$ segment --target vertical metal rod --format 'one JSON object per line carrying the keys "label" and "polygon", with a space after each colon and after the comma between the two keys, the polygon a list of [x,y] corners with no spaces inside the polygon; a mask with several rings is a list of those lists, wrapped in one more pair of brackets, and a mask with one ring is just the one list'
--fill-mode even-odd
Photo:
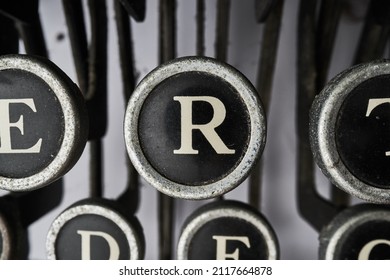
{"label": "vertical metal rod", "polygon": [[390,31],[390,2],[382,0],[371,0],[370,4],[368,8],[364,25],[358,46],[356,52],[354,60],[354,64],[357,64],[367,62],[371,60],[377,59],[382,57],[389,37]]}
{"label": "vertical metal rod", "polygon": [[106,5],[105,0],[89,0],[88,5],[91,22],[91,39],[88,59],[89,63],[88,76],[87,106],[91,120],[90,125],[90,165],[90,197],[102,197],[103,189],[103,161],[102,157],[103,145],[102,139],[106,131],[107,123],[107,24]]}
{"label": "vertical metal rod", "polygon": [[[278,47],[280,28],[281,24],[284,0],[277,0],[276,7],[275,5],[266,20],[263,32],[262,44],[260,53],[259,70],[258,68],[256,87],[262,99],[265,111],[268,114],[271,96],[273,79]],[[262,169],[263,161],[261,158],[254,168],[249,178],[249,204],[258,209],[261,209]]]}
{"label": "vertical metal rod", "polygon": [[[231,0],[217,0],[217,17],[216,21],[215,42],[215,58],[220,61],[225,62],[227,61],[228,50],[229,36],[230,9],[231,4]],[[221,195],[216,198],[216,200],[223,200],[225,196]]]}
{"label": "vertical metal rod", "polygon": [[[175,0],[160,0],[160,32],[159,43],[160,63],[163,63],[172,59],[176,56],[176,15],[175,17],[176,9],[176,4]],[[159,258],[163,260],[172,259],[173,237],[173,226],[174,202],[173,198],[167,196],[159,192],[159,213],[158,211],[159,219]]]}
{"label": "vertical metal rod", "polygon": [[317,26],[316,39],[316,51],[317,75],[317,91],[321,90],[328,80],[328,75],[329,67],[334,47],[334,43],[336,38],[337,30],[341,16],[343,5],[343,1],[337,0],[322,0],[321,3],[318,22]]}
{"label": "vertical metal rod", "polygon": [[103,187],[103,146],[101,138],[105,135],[107,124],[107,38],[107,21],[105,0],[88,1],[88,6],[90,14],[91,24],[91,36],[89,49],[87,40],[83,9],[81,0],[63,0],[63,4],[69,35],[75,67],[78,78],[79,86],[86,99],[90,122],[89,146],[90,150],[90,170],[89,175],[90,179],[89,194],[90,197],[102,197]]}
{"label": "vertical metal rod", "polygon": [[81,91],[85,96],[87,92],[88,80],[88,46],[82,2],[81,0],[63,0],[62,2],[67,26],[68,30],[75,68],[78,79],[78,84]]}
{"label": "vertical metal rod", "polygon": [[[126,10],[120,2],[116,0],[114,3],[115,18],[117,27],[120,61],[123,85],[123,92],[125,103],[126,105],[135,87],[135,70],[133,52],[133,46],[131,30],[131,23],[130,18]],[[139,206],[139,176],[137,172],[128,157],[126,157],[127,161],[127,175],[128,177],[126,190],[124,194],[118,198],[118,202],[130,207],[130,213],[135,214]]]}
{"label": "vertical metal rod", "polygon": [[[325,85],[328,79],[328,72],[337,32],[337,30],[341,16],[343,6],[343,2],[338,0],[323,0],[321,3],[316,35],[316,54],[317,76],[316,86],[317,88],[316,93],[319,93]],[[340,189],[332,184],[330,184],[331,200],[332,203],[339,207],[345,207],[349,205],[350,199],[350,195]]]}
{"label": "vertical metal rod", "polygon": [[316,84],[317,70],[315,58],[315,38],[316,34],[315,23],[315,18],[317,1],[309,0],[301,0],[300,2],[298,19],[297,74],[297,117],[298,153],[298,171],[297,175],[298,207],[302,216],[318,231],[333,218],[337,211],[335,206],[319,196],[315,187],[314,168],[314,164],[309,141],[309,111],[316,93]]}
{"label": "vertical metal rod", "polygon": [[175,0],[160,0],[160,17],[159,21],[160,25],[159,40],[159,58],[160,64],[170,60],[174,59],[176,55],[176,22],[175,24],[176,19],[175,15],[176,11],[176,4]]}
{"label": "vertical metal rod", "polygon": [[[38,10],[30,12],[34,14],[34,18],[30,23],[25,23],[20,21],[16,21],[16,26],[19,32],[19,34],[22,39],[23,40],[26,52],[27,53],[44,57],[48,57],[48,54],[45,42],[45,40],[40,19]],[[38,9],[38,4],[36,6]]]}
{"label": "vertical metal rod", "polygon": [[16,30],[14,21],[9,18],[4,16],[0,14],[0,55],[10,54],[14,54],[18,53],[19,49],[19,36],[17,30]]}
{"label": "vertical metal rod", "polygon": [[215,57],[216,59],[224,62],[227,61],[228,48],[229,40],[229,25],[231,0],[218,0],[217,5],[217,17],[216,28],[215,51]]}
{"label": "vertical metal rod", "polygon": [[205,45],[204,47],[205,41],[205,0],[197,0],[197,7],[196,12],[197,10],[196,17],[196,54],[199,56],[204,56],[205,52]]}

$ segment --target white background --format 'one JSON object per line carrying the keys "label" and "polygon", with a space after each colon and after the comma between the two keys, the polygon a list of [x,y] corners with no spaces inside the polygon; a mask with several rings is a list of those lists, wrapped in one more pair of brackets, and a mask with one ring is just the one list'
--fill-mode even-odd
{"label": "white background", "polygon": [[[298,0],[287,0],[285,4],[270,111],[268,118],[268,134],[266,147],[263,155],[264,163],[263,193],[261,211],[267,218],[275,230],[280,243],[281,259],[317,259],[318,241],[318,233],[302,219],[297,211],[296,184],[296,139],[295,126],[296,74],[296,47],[298,7]],[[114,1],[107,1],[108,8],[109,28],[108,106],[109,122],[107,134],[104,140],[104,198],[115,198],[123,191],[126,184],[126,155],[122,129],[123,123],[124,109],[114,16],[112,8]],[[242,1],[232,0],[228,62],[237,68],[254,83],[256,77],[262,31],[262,25],[255,22],[253,0]],[[88,157],[89,150],[87,146],[82,157],[72,170],[65,176],[65,190],[62,204],[30,227],[30,259],[46,259],[45,244],[46,235],[51,223],[59,213],[76,201],[88,197]],[[60,1],[41,0],[40,12],[50,58],[76,82],[76,78],[64,18]],[[146,20],[141,23],[133,23],[136,67],[139,74],[138,81],[158,65],[158,0],[147,0]],[[146,259],[158,259],[157,191],[142,180],[140,206],[137,215],[143,227],[146,240]],[[350,15],[343,18],[337,39],[335,54],[332,60],[331,76],[350,66],[359,34],[363,12],[357,8],[352,14],[359,17],[353,19]],[[178,56],[195,55],[195,0],[177,0]],[[184,220],[195,209],[208,201],[193,201],[175,200],[175,245]],[[206,55],[214,56],[215,10],[216,0],[208,0],[206,11]],[[247,201],[247,185],[244,183],[225,197]],[[323,186],[319,191],[326,197],[328,192],[328,182],[318,173],[318,185]],[[57,41],[57,34],[65,34],[65,40]],[[367,1],[361,1],[363,8]]]}

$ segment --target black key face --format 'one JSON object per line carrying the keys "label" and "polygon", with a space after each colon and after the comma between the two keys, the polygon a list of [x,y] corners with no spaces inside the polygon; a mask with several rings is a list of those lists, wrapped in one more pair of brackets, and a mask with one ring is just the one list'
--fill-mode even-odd
{"label": "black key face", "polygon": [[390,188],[390,79],[390,75],[384,75],[372,78],[357,86],[346,98],[340,110],[336,126],[336,143],[341,157],[344,163],[351,172],[357,177],[366,183],[372,185],[382,188]]}
{"label": "black key face", "polygon": [[339,215],[335,219],[320,236],[321,243],[320,252],[320,257],[327,259],[350,260],[390,260],[390,212],[388,208],[370,205],[359,206],[346,210]]}
{"label": "black key face", "polygon": [[31,176],[41,171],[51,163],[61,146],[63,138],[64,128],[64,115],[57,97],[52,92],[51,88],[40,78],[28,72],[17,70],[4,70],[0,72],[0,110],[2,113],[0,119],[0,174],[5,177],[14,178],[19,178]]}
{"label": "black key face", "polygon": [[51,259],[76,260],[120,260],[139,259],[142,254],[139,245],[138,237],[136,232],[130,224],[121,215],[107,207],[94,205],[81,205],[70,208],[60,215],[53,223],[48,235],[47,244],[48,257]]}
{"label": "black key face", "polygon": [[11,191],[30,191],[50,184],[62,176],[72,168],[81,155],[86,143],[88,134],[88,119],[84,99],[77,87],[62,70],[50,61],[43,58],[24,55],[8,55],[0,57],[0,188]]}
{"label": "black key face", "polygon": [[388,171],[390,167],[390,62],[385,60],[356,65],[346,70],[332,79],[315,99],[312,106],[310,116],[310,141],[313,154],[317,164],[332,183],[344,191],[361,199],[378,204],[390,204],[390,175]]}
{"label": "black key face", "polygon": [[172,61],[157,68],[147,75],[136,88],[127,107],[124,127],[125,141],[130,158],[138,172],[153,186],[165,194],[175,197],[190,199],[204,199],[218,196],[232,189],[244,180],[263,150],[265,144],[266,132],[265,115],[254,88],[244,76],[232,67],[209,58],[187,57]]}
{"label": "black key face", "polygon": [[179,241],[178,250],[178,259],[203,260],[261,260],[276,259],[278,256],[278,247],[276,238],[269,224],[261,214],[250,208],[237,202],[224,202],[220,205],[216,204],[202,208],[192,215],[186,223]]}
{"label": "black key face", "polygon": [[247,149],[250,133],[250,124],[248,112],[239,95],[228,83],[218,77],[200,72],[188,72],[173,76],[165,80],[155,87],[144,102],[139,119],[139,136],[141,147],[150,163],[160,174],[177,183],[188,185],[201,185],[211,183],[224,177],[232,171],[241,160]]}

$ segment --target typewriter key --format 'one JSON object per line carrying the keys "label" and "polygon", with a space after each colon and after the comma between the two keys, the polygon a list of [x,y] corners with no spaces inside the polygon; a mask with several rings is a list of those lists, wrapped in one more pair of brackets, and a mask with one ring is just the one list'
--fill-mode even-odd
{"label": "typewriter key", "polygon": [[327,226],[323,229],[320,235],[320,247],[319,254],[321,259],[352,260],[386,260],[390,259],[390,209],[383,206],[375,205],[358,205],[347,209],[342,212]]}
{"label": "typewriter key", "polygon": [[178,259],[219,260],[231,259],[238,260],[274,260],[279,258],[279,251],[278,242],[275,234],[271,227],[264,217],[257,211],[245,204],[237,201],[218,201],[202,207],[193,213],[186,221],[179,239],[177,250]]}
{"label": "typewriter key", "polygon": [[232,189],[244,180],[264,148],[266,135],[265,115],[254,88],[238,71],[227,65],[208,58],[187,57],[172,61],[157,68],[144,78],[137,87],[130,100],[127,107],[124,126],[125,139],[129,156],[138,172],[153,186],[165,194],[175,197],[189,199],[204,199],[218,196]]}
{"label": "typewriter key", "polygon": [[64,73],[57,66],[45,59],[21,55],[11,55],[0,57],[0,137],[1,141],[0,152],[0,188],[12,191],[26,191],[45,186],[62,176],[75,164],[84,148],[88,132],[87,125],[87,118],[83,99],[78,89]]}
{"label": "typewriter key", "polygon": [[104,199],[87,199],[77,203],[66,210],[55,219],[49,231],[46,244],[48,258],[60,260],[117,260],[142,259],[144,255],[144,241],[141,226],[134,216],[125,216],[123,211],[114,203]]}
{"label": "typewriter key", "polygon": [[377,61],[372,63],[358,65],[343,72],[333,79],[316,98],[312,106],[310,128],[311,144],[315,159],[322,170],[334,184],[350,194],[374,203],[390,203],[390,154],[390,63],[386,61]]}

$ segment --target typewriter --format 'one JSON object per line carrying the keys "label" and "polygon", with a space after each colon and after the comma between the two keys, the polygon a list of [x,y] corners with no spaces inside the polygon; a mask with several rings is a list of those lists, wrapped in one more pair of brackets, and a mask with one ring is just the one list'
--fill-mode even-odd
{"label": "typewriter", "polygon": [[246,0],[59,0],[1,1],[0,10],[0,259],[162,259],[240,260],[257,259],[309,260],[314,259],[390,259],[390,84],[389,38],[390,30],[390,4],[383,0]]}

